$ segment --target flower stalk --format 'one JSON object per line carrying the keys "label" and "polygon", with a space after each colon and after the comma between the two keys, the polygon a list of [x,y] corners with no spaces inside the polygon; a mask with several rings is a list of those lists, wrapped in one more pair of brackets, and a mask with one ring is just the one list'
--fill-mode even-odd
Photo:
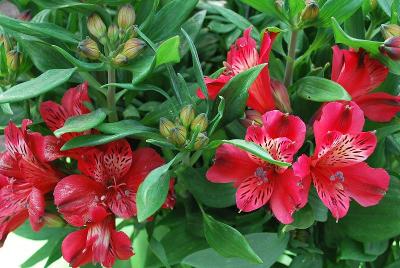
{"label": "flower stalk", "polygon": [[108,70],[108,84],[110,84],[108,87],[107,94],[107,100],[108,108],[110,112],[109,116],[109,120],[110,122],[114,122],[118,121],[118,117],[116,109],[115,87],[116,86],[110,85],[113,83],[117,82],[116,81],[116,76],[115,69],[111,67]]}
{"label": "flower stalk", "polygon": [[290,42],[288,50],[288,53],[286,65],[284,79],[284,84],[287,89],[292,83],[294,68],[296,50],[296,46],[298,34],[298,30],[294,29],[296,30],[293,30],[291,35]]}

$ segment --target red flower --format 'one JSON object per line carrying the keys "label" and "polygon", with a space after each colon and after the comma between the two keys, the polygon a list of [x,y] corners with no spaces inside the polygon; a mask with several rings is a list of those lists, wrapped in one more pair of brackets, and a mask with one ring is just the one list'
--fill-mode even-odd
{"label": "red flower", "polygon": [[112,267],[116,259],[128,260],[127,259],[134,255],[129,237],[123,232],[119,232],[115,230],[115,219],[111,216],[103,215],[99,215],[100,217],[95,222],[87,224],[86,228],[71,233],[63,240],[62,247],[62,253],[66,261],[68,261],[72,267],[77,267],[82,266],[88,263],[99,263],[105,267]]}
{"label": "red flower", "polygon": [[375,89],[385,80],[388,74],[388,68],[376,60],[371,58],[363,51],[356,52],[351,50],[342,50],[335,46],[333,48],[333,59],[331,79],[344,87],[351,96],[354,102],[358,104],[368,119],[378,122],[386,122],[391,120],[400,110],[400,97],[391,95],[383,92],[370,93]]}
{"label": "red flower", "polygon": [[38,231],[43,225],[43,218],[45,211],[45,200],[44,195],[53,190],[60,176],[49,164],[40,161],[37,156],[40,150],[33,141],[42,136],[38,133],[34,133],[28,132],[27,127],[32,121],[27,120],[23,120],[21,129],[17,128],[11,121],[5,130],[5,146],[7,151],[0,154],[0,245],[4,242],[9,232],[14,230],[29,218],[33,230]]}
{"label": "red flower", "polygon": [[[217,149],[215,164],[208,170],[207,175],[208,180],[218,183],[223,183],[234,182],[234,186],[238,188],[236,194],[236,199],[237,207],[242,211],[248,212],[260,208],[269,202],[269,205],[277,219],[283,223],[287,224],[293,221],[292,215],[296,209],[305,205],[304,195],[301,188],[301,178],[296,175],[291,168],[285,168],[274,165],[264,161],[232,145],[225,144]],[[263,126],[252,125],[247,129],[246,140],[254,142],[262,146],[275,159],[291,163],[294,155],[302,145],[304,141],[306,129],[305,124],[296,116],[284,114],[276,110],[265,113],[262,118],[263,122]]]}
{"label": "red flower", "polygon": [[371,168],[364,162],[373,152],[377,143],[375,135],[371,132],[362,132],[364,121],[363,111],[353,102],[346,103],[332,102],[324,106],[320,118],[314,122],[314,131],[316,143],[316,148],[313,156],[309,157],[302,155],[294,165],[295,172],[304,178],[304,186],[307,191],[312,180],[320,198],[328,208],[336,219],[341,218],[346,215],[349,207],[350,197],[363,206],[369,206],[376,205],[381,199],[388,188],[389,182],[389,176],[385,170],[380,168]]}
{"label": "red flower", "polygon": [[[124,218],[129,218],[136,215],[136,195],[138,188],[150,171],[164,164],[164,161],[156,151],[150,148],[141,148],[132,152],[129,143],[125,140],[122,140],[110,143],[99,149],[93,148],[84,154],[78,162],[78,166],[84,175],[71,175],[65,178],[58,183],[54,191],[55,204],[58,206],[59,211],[69,223],[75,226],[82,226],[88,222],[93,222],[93,213],[100,211],[109,211],[118,216]],[[173,206],[170,199],[168,205]]]}
{"label": "red flower", "polygon": [[[91,101],[88,94],[88,83],[86,82],[66,91],[61,101],[61,105],[58,104],[52,101],[43,102],[40,107],[40,113],[44,121],[50,130],[54,132],[56,130],[64,126],[65,121],[70,117],[82,115],[91,112],[85,105],[85,102],[90,103]],[[82,133],[68,133],[64,134],[58,139],[52,136],[48,136],[41,140],[37,141],[40,147],[45,147],[44,154],[40,156],[43,160],[51,161],[64,156],[69,156],[77,158],[88,148],[82,148],[70,150],[66,152],[61,152],[60,149],[64,143],[77,136],[90,134],[93,131],[89,130]]]}
{"label": "red flower", "polygon": [[[226,70],[221,76],[216,79],[213,79],[206,77],[205,80],[209,93],[210,99],[215,99],[220,91],[229,80],[231,78],[238,74],[259,64],[268,63],[272,44],[277,34],[265,31],[259,54],[256,42],[251,36],[251,28],[249,28],[244,31],[243,37],[239,38],[231,48],[227,55]],[[247,106],[261,113],[275,109],[274,96],[273,98],[270,82],[270,77],[268,67],[265,67],[249,89],[249,97],[247,102]],[[197,95],[201,98],[205,97],[199,89]]]}

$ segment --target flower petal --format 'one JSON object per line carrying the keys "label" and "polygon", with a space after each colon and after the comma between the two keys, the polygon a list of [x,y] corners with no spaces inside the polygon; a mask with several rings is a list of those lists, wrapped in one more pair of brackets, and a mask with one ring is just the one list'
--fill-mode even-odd
{"label": "flower petal", "polygon": [[104,163],[103,158],[103,154],[104,154],[100,149],[93,147],[94,148],[89,148],[82,156],[78,161],[78,169],[84,174],[92,178],[101,183],[105,184],[109,178],[106,170],[106,166]]}
{"label": "flower petal", "polygon": [[29,220],[33,230],[35,231],[39,231],[42,226],[44,225],[44,220],[43,222],[42,218],[45,212],[45,201],[43,193],[38,189],[33,187],[29,196],[28,210],[29,216]]}
{"label": "flower petal", "polygon": [[75,226],[82,226],[87,222],[92,221],[93,216],[93,212],[97,207],[101,206],[100,202],[105,198],[105,188],[102,184],[82,175],[71,175],[61,180],[54,189],[54,201],[60,212],[69,223]]}
{"label": "flower petal", "polygon": [[340,168],[340,170],[344,175],[344,185],[346,190],[353,199],[363,206],[372,206],[378,204],[383,197],[389,186],[390,178],[388,174],[384,169],[380,168],[373,168],[369,167],[366,163],[363,162],[352,166]]}
{"label": "flower petal", "polygon": [[[210,77],[204,77],[204,81],[206,85],[209,97],[213,101],[217,96],[223,87],[228,83],[231,78],[231,76],[221,74],[218,78],[214,79]],[[197,90],[197,96],[201,99],[205,99],[205,97],[203,93],[199,87]]]}
{"label": "flower petal", "polygon": [[67,119],[71,116],[64,107],[52,101],[46,101],[41,103],[40,108],[40,112],[41,116],[49,129],[54,132],[56,130],[62,127]]}
{"label": "flower petal", "polygon": [[5,146],[7,150],[13,158],[22,157],[33,161],[34,157],[32,153],[26,140],[26,127],[32,122],[29,120],[23,120],[23,125],[20,130],[11,120],[8,125],[4,130],[5,140]]}
{"label": "flower petal", "polygon": [[382,92],[378,92],[376,93],[371,93],[357,98],[355,101],[360,107],[363,111],[366,117],[372,121],[381,122],[387,122],[393,119],[400,111],[400,96],[395,96]]}
{"label": "flower petal", "polygon": [[33,163],[22,158],[19,162],[19,167],[21,171],[22,177],[24,180],[39,189],[44,193],[51,191],[59,180],[62,175],[53,169],[50,165],[43,163],[39,164],[37,163]]}
{"label": "flower petal", "polygon": [[228,144],[223,144],[217,149],[215,158],[215,162],[213,166],[208,170],[206,176],[209,181],[217,183],[226,183],[235,181],[239,179],[243,179],[252,176],[258,166],[255,162],[251,160],[247,152],[243,151],[232,145]]}
{"label": "flower petal", "polygon": [[284,224],[290,224],[293,220],[292,214],[299,208],[303,207],[306,203],[304,199],[302,184],[302,178],[294,175],[293,170],[288,168],[284,173],[277,175],[274,179],[274,188],[270,200],[270,206],[273,213],[278,220]]}
{"label": "flower petal", "polygon": [[274,181],[270,179],[266,182],[262,181],[259,177],[253,176],[241,181],[236,193],[236,203],[238,208],[242,211],[249,212],[257,209],[261,207],[267,203],[271,197],[274,186]]}
{"label": "flower petal", "polygon": [[132,161],[132,152],[129,143],[124,139],[116,141],[107,144],[106,150],[103,156],[103,160],[102,161],[105,169],[108,175],[108,178],[114,178],[117,182],[121,180],[128,172],[131,167]]}
{"label": "flower petal", "polygon": [[111,233],[111,246],[113,249],[115,255],[118,259],[122,260],[126,260],[133,256],[134,254],[131,244],[132,244],[129,238],[125,233],[120,231],[112,230]]}
{"label": "flower petal", "polygon": [[121,186],[109,189],[107,195],[107,204],[110,209],[113,213],[119,217],[127,219],[131,217],[136,216],[137,212],[136,203],[136,195],[137,189],[133,189],[129,188],[125,186]]}
{"label": "flower petal", "polygon": [[35,155],[40,161],[44,162],[48,162],[53,161],[64,156],[64,154],[60,151],[62,144],[60,140],[53,136],[44,136],[39,133],[34,132],[36,133],[30,133],[29,135],[29,139],[33,150]]}
{"label": "flower petal", "polygon": [[321,146],[316,148],[317,158],[314,165],[330,167],[339,167],[352,165],[356,163],[359,163],[367,159],[373,152],[376,146],[377,140],[375,135],[370,132],[363,132],[356,134],[342,134],[336,131],[332,132],[328,132],[325,136],[325,139],[322,141]]}
{"label": "flower petal", "polygon": [[88,229],[82,229],[84,230],[79,230],[71,233],[66,236],[63,241],[61,247],[63,258],[73,267],[78,267],[88,263],[92,261],[92,249],[86,247],[86,243],[88,231]]}
{"label": "flower petal", "polygon": [[86,80],[85,82],[73,88],[68,89],[65,93],[62,99],[61,103],[64,108],[68,112],[69,116],[73,116],[85,114],[90,112],[90,111],[84,104],[84,102],[88,102],[90,103],[91,101],[88,94],[88,83]]}

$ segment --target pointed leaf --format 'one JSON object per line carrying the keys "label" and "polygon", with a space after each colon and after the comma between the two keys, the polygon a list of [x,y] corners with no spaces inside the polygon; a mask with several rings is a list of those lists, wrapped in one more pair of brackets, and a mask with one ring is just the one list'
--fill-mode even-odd
{"label": "pointed leaf", "polygon": [[163,64],[170,63],[178,63],[180,60],[179,46],[180,44],[180,38],[179,36],[175,36],[161,43],[156,52],[156,67]]}

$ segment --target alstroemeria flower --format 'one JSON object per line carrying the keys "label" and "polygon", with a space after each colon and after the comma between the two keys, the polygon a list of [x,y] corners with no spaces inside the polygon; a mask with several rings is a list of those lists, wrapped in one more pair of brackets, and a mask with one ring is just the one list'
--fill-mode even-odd
{"label": "alstroemeria flower", "polygon": [[98,263],[105,267],[112,267],[116,259],[126,260],[134,255],[130,239],[124,232],[116,231],[115,226],[115,221],[114,217],[104,214],[98,216],[95,222],[89,223],[84,229],[73,232],[66,236],[62,244],[62,254],[66,261],[69,262],[72,267],[79,267],[89,263]]}
{"label": "alstroemeria flower", "polygon": [[[67,176],[58,183],[54,191],[55,202],[60,212],[69,223],[75,226],[82,226],[88,222],[93,222],[93,213],[101,210],[110,211],[117,216],[124,218],[129,218],[136,215],[137,211],[136,206],[136,195],[138,188],[150,171],[164,164],[164,161],[156,151],[150,148],[140,148],[135,151],[132,151],[129,144],[126,140],[121,140],[107,144],[100,148],[92,148],[84,154],[78,162],[78,168],[84,174]],[[173,206],[174,203],[168,200],[169,207]]]}
{"label": "alstroemeria flower", "polygon": [[[234,186],[237,188],[236,197],[236,203],[238,208],[242,211],[249,212],[257,209],[269,203],[270,208],[277,219],[283,223],[287,224],[293,221],[292,215],[297,208],[304,206],[306,201],[303,197],[301,182],[301,178],[294,173],[292,168],[287,168],[276,166],[232,145],[224,144],[217,149],[215,163],[208,171],[206,175],[208,180],[217,183],[225,183],[234,182]],[[306,129],[305,125],[300,118],[275,110],[265,113],[262,118],[263,126],[252,125],[247,129],[246,140],[251,141],[263,147],[274,159],[286,162],[291,163],[294,155],[302,145],[304,141]]]}
{"label": "alstroemeria flower", "polygon": [[382,64],[378,60],[372,59],[365,51],[342,50],[337,46],[333,46],[333,58],[331,79],[344,87],[351,96],[353,101],[357,103],[363,111],[366,117],[372,121],[381,122],[386,122],[391,120],[400,110],[400,97],[391,95],[384,92],[380,92],[370,93],[375,89],[385,80],[388,74],[388,68]]}
{"label": "alstroemeria flower", "polygon": [[42,137],[41,134],[27,131],[27,126],[32,122],[29,120],[23,120],[20,130],[14,123],[10,122],[5,130],[5,143],[6,151],[0,154],[0,245],[2,245],[9,232],[14,230],[22,224],[25,220],[29,219],[33,230],[38,231],[43,225],[43,217],[45,213],[45,200],[44,195],[53,190],[61,175],[48,164],[40,161],[37,156],[40,149],[32,141]]}
{"label": "alstroemeria flower", "polygon": [[[263,63],[268,63],[272,44],[277,34],[272,32],[265,31],[259,53],[257,49],[257,43],[251,36],[251,28],[249,28],[244,31],[243,37],[239,38],[231,47],[227,56],[226,69],[224,73],[216,79],[206,77],[205,80],[207,86],[210,99],[215,99],[219,92],[232,77],[244,71]],[[269,70],[267,65],[261,72],[249,90],[249,97],[247,101],[247,106],[261,113],[273,110],[275,107],[274,99],[271,88]],[[201,98],[205,97],[199,88],[197,95]]]}
{"label": "alstroemeria flower", "polygon": [[316,143],[316,148],[313,156],[309,157],[304,155],[300,157],[293,167],[296,173],[304,178],[304,186],[307,191],[312,180],[320,198],[328,208],[336,219],[341,218],[346,215],[349,208],[350,199],[353,199],[363,206],[369,206],[376,205],[381,199],[388,188],[390,177],[384,169],[378,168],[371,168],[364,162],[373,152],[377,142],[374,132],[362,132],[364,124],[364,116],[362,110],[353,102],[343,103],[337,102],[333,102],[323,106],[320,118],[314,122],[314,131]]}
{"label": "alstroemeria flower", "polygon": [[[44,121],[50,130],[54,132],[56,130],[64,126],[65,121],[70,117],[82,115],[91,112],[84,104],[86,102],[90,103],[91,101],[88,94],[88,83],[84,81],[84,83],[69,89],[65,92],[60,105],[52,101],[47,101],[40,104],[40,113]],[[58,138],[51,136],[46,136],[46,138],[37,142],[41,142],[40,146],[46,148],[41,156],[42,160],[51,161],[64,156],[70,156],[76,158],[78,158],[86,148],[75,149],[63,152],[59,151],[64,143],[77,136],[90,134],[93,131],[89,130],[81,133],[65,133]]]}

